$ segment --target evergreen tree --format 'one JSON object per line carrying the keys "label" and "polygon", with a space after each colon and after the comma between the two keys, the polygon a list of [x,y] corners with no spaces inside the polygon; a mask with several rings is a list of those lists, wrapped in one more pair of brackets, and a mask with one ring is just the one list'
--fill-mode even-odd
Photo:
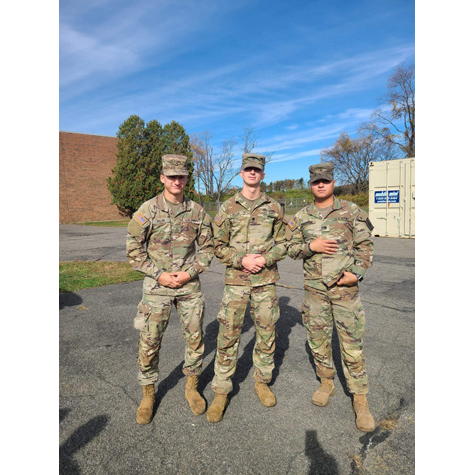
{"label": "evergreen tree", "polygon": [[112,196],[112,204],[116,204],[122,214],[130,217],[140,206],[144,202],[154,197],[163,190],[163,185],[160,180],[162,165],[161,157],[165,154],[182,154],[189,158],[188,170],[189,174],[189,180],[185,189],[187,196],[194,197],[193,163],[191,159],[192,155],[189,138],[184,129],[180,124],[174,121],[162,127],[158,121],[152,120],[146,126],[142,119],[136,115],[132,115],[120,125],[117,135],[117,162],[112,172],[112,176],[108,178],[108,188]]}
{"label": "evergreen tree", "polygon": [[164,127],[161,141],[163,145],[163,154],[180,154],[188,157],[188,181],[184,191],[186,196],[193,198],[195,193],[194,190],[194,186],[195,182],[193,174],[193,154],[190,143],[190,139],[183,126],[176,121],[172,121],[170,124],[166,124]]}
{"label": "evergreen tree", "polygon": [[149,199],[163,191],[164,187],[160,180],[160,176],[162,167],[162,155],[164,155],[163,134],[163,129],[160,123],[155,120],[153,120],[148,123],[144,133],[146,153],[148,157],[149,167],[147,171],[152,178],[155,186],[150,189],[154,190],[152,195]]}
{"label": "evergreen tree", "polygon": [[108,178],[108,188],[112,196],[112,203],[117,205],[121,214],[129,216],[142,204],[143,191],[147,186],[146,180],[148,174],[144,172],[147,160],[144,154],[144,135],[145,125],[143,120],[136,115],[132,115],[120,125],[117,135],[118,140],[117,145],[117,161],[116,165],[112,171],[112,176]]}

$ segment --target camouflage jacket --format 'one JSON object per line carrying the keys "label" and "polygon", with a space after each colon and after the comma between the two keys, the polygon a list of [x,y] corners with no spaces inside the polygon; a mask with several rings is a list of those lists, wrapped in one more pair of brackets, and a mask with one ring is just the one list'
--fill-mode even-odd
{"label": "camouflage jacket", "polygon": [[[335,198],[332,208],[322,218],[318,209],[313,203],[298,212],[293,219],[289,219],[286,234],[288,241],[288,255],[294,259],[303,259],[303,263],[305,284],[314,287],[322,282],[328,287],[336,283],[344,271],[354,272],[363,276],[372,263],[373,247],[371,236],[372,225],[366,213],[353,203]],[[309,249],[309,243],[319,237],[336,240],[339,247],[337,252],[332,255],[321,253],[315,253]]]}
{"label": "camouflage jacket", "polygon": [[[222,264],[226,265],[225,278],[225,284],[238,285],[244,285],[253,287],[265,285],[276,282],[279,278],[276,262],[284,258],[286,254],[286,247],[284,217],[281,205],[264,193],[257,199],[254,209],[250,211],[247,201],[242,197],[241,193],[238,193],[223,204],[214,219],[213,226],[215,238],[215,246],[214,251],[216,256]],[[247,254],[261,254],[265,258],[266,266],[259,272],[253,275],[243,272],[242,261]]]}
{"label": "camouflage jacket", "polygon": [[[142,204],[129,223],[126,246],[128,260],[134,269],[145,274],[144,283],[144,293],[173,294],[179,289],[172,289],[159,285],[158,279],[162,272],[171,272],[184,271],[190,274],[191,280],[180,289],[185,293],[200,289],[198,275],[209,267],[214,254],[211,222],[210,218],[200,205],[185,198],[176,216],[169,210],[163,193]],[[199,252],[195,254],[195,242],[200,247]]]}

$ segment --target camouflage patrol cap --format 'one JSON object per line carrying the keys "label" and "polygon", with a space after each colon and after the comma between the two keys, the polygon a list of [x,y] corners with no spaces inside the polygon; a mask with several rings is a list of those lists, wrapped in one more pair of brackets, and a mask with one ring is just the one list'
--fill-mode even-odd
{"label": "camouflage patrol cap", "polygon": [[187,160],[187,156],[179,155],[168,154],[162,156],[162,173],[166,176],[188,176],[188,172],[186,164]]}
{"label": "camouflage patrol cap", "polygon": [[334,167],[333,163],[321,163],[313,165],[309,166],[310,178],[310,184],[320,179],[328,180],[329,181],[333,181],[334,178],[333,173]]}
{"label": "camouflage patrol cap", "polygon": [[250,167],[255,167],[261,170],[264,170],[266,157],[264,155],[252,153],[244,153],[242,156],[242,165],[241,170],[245,170],[243,169]]}

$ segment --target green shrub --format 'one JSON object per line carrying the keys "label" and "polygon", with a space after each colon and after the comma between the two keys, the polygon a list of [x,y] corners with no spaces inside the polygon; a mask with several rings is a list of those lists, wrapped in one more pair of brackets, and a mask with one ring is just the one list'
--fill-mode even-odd
{"label": "green shrub", "polygon": [[352,202],[356,204],[360,207],[367,207],[369,202],[369,198],[368,193],[362,192],[359,193],[354,195],[341,195],[336,198],[341,199]]}

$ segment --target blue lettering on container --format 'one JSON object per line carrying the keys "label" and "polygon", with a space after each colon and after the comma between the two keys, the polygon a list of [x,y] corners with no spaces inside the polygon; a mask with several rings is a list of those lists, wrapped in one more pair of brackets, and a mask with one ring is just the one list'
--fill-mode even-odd
{"label": "blue lettering on container", "polygon": [[389,197],[387,197],[387,193],[384,189],[383,191],[375,191],[375,203],[399,203],[400,200],[399,195],[399,190],[389,190],[388,193]]}

